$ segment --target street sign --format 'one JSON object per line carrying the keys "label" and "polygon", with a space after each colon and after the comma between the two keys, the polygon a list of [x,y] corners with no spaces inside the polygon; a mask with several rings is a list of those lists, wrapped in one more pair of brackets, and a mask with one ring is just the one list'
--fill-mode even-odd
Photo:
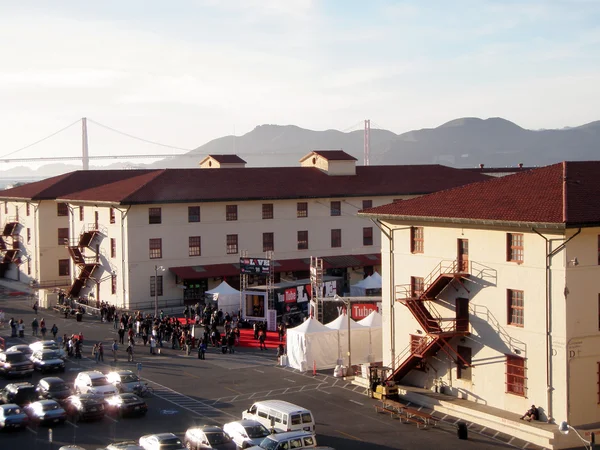
{"label": "street sign", "polygon": [[142,363],[137,363],[137,371],[140,372],[142,371]]}

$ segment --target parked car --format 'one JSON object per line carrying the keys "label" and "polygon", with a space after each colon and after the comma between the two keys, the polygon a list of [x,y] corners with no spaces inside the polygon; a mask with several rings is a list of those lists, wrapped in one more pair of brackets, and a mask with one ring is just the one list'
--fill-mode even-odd
{"label": "parked car", "polygon": [[146,414],[148,409],[147,405],[144,400],[132,393],[123,393],[105,398],[107,413],[122,417],[127,416],[142,416]]}
{"label": "parked car", "polygon": [[80,394],[78,395],[73,395],[67,398],[64,404],[67,414],[71,417],[73,422],[78,422],[84,420],[92,420],[101,419],[104,417],[106,410],[103,397],[96,394]]}
{"label": "parked car", "polygon": [[133,392],[135,386],[140,385],[140,380],[138,376],[133,372],[129,370],[120,370],[118,371],[109,372],[106,376],[109,382],[113,384],[120,392]]}
{"label": "parked car", "polygon": [[21,382],[17,383],[11,383],[5,386],[5,388],[0,391],[0,401],[5,404],[14,403],[22,407],[37,400],[37,394],[35,388],[31,383],[25,382]]}
{"label": "parked car", "polygon": [[98,394],[106,396],[118,394],[117,388],[107,380],[105,375],[98,371],[83,371],[78,374],[74,382],[74,390],[76,394],[84,394],[88,393],[93,394]]}
{"label": "parked car", "polygon": [[29,376],[33,373],[34,367],[33,363],[29,359],[28,355],[19,351],[13,351],[9,352],[4,352],[0,353],[0,372],[5,376]]}
{"label": "parked car", "polygon": [[24,428],[28,425],[29,421],[28,417],[23,410],[19,405],[12,403],[0,405],[0,429],[13,429]]}
{"label": "parked car", "polygon": [[137,442],[133,441],[122,441],[124,442],[117,443],[113,443],[109,445],[104,449],[106,450],[144,450],[143,447],[139,446]]}
{"label": "parked car", "polygon": [[42,373],[52,371],[65,372],[65,361],[61,358],[59,354],[56,350],[49,349],[35,350],[30,359],[33,364],[35,369],[41,371]]}
{"label": "parked car", "polygon": [[67,412],[61,407],[59,403],[54,400],[39,400],[41,401],[34,402],[28,405],[24,408],[25,412],[29,417],[31,421],[40,424],[57,424],[64,423],[67,418]]}
{"label": "parked car", "polygon": [[271,433],[264,425],[257,421],[253,420],[240,420],[237,421],[226,423],[223,427],[224,432],[228,434],[238,447],[244,449],[248,447],[259,445],[265,437],[269,436]]}
{"label": "parked car", "polygon": [[67,355],[64,349],[60,346],[53,340],[41,340],[43,341],[38,341],[31,344],[29,346],[32,351],[33,352],[46,349],[50,350],[54,350],[58,352],[59,356],[64,359],[66,359]]}
{"label": "parked car", "polygon": [[298,449],[315,448],[317,444],[315,435],[310,432],[300,431],[294,431],[290,432],[285,432],[271,435],[263,439],[263,441],[257,446],[249,447],[249,449],[256,450],[264,449],[269,450]]}
{"label": "parked car", "polygon": [[181,440],[177,436],[172,433],[161,433],[155,434],[145,435],[139,438],[139,445],[145,450],[175,450],[186,449]]}
{"label": "parked car", "polygon": [[20,352],[26,354],[28,358],[33,352],[33,350],[31,350],[30,346],[26,344],[19,344],[11,346],[7,350],[6,348],[6,352]]}
{"label": "parked car", "polygon": [[36,386],[36,390],[39,399],[53,399],[61,403],[65,401],[71,394],[71,390],[64,380],[58,377],[45,377],[40,380]]}
{"label": "parked car", "polygon": [[184,439],[184,443],[187,449],[193,450],[206,449],[235,450],[238,448],[235,443],[220,427],[216,426],[205,425],[187,429]]}

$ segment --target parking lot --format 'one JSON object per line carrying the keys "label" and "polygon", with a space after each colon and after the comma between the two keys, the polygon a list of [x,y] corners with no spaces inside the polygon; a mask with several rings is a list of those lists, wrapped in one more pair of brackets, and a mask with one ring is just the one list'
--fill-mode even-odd
{"label": "parking lot", "polygon": [[[198,360],[195,354],[188,356],[180,351],[163,348],[160,355],[150,355],[149,347],[137,344],[134,363],[127,363],[123,346],[119,349],[118,361],[114,363],[109,350],[104,353],[105,362],[97,364],[91,357],[92,344],[102,340],[107,348],[117,334],[111,324],[102,324],[96,319],[85,317],[82,323],[67,319],[51,311],[39,311],[38,318],[44,318],[49,328],[55,323],[59,329],[59,335],[80,333],[84,335],[83,359],[79,360],[68,360],[63,378],[71,384],[79,371],[96,369],[106,373],[119,367],[137,371],[137,363],[141,363],[141,375],[155,391],[154,395],[145,399],[149,407],[148,415],[141,418],[106,418],[97,422],[66,423],[52,430],[53,443],[49,444],[47,427],[30,427],[25,431],[1,433],[2,448],[57,448],[67,443],[75,443],[87,449],[101,448],[114,441],[137,439],[146,433],[171,432],[182,437],[188,427],[201,424],[222,425],[227,422],[241,419],[242,411],[260,399],[280,399],[295,403],[311,410],[316,420],[318,444],[331,446],[337,449],[427,449],[436,448],[485,449],[512,448],[503,443],[472,433],[467,441],[458,440],[454,426],[445,423],[428,429],[419,429],[413,424],[403,424],[385,415],[376,415],[373,406],[377,402],[364,395],[364,389],[322,373],[314,377],[276,366],[275,351],[262,352],[252,349],[238,349],[234,355],[224,355],[216,349],[209,349],[205,361]],[[10,338],[10,329],[6,324],[0,332],[9,345],[34,342],[29,327],[34,316],[28,298],[10,297],[0,301],[7,320],[11,317],[23,318],[28,330],[24,339]],[[35,384],[43,376],[36,372],[32,378],[23,380]],[[0,388],[12,381],[1,379]]]}

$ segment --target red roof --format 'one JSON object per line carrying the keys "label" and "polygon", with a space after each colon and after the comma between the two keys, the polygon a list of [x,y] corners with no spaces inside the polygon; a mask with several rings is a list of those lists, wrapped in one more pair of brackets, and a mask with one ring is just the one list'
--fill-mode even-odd
{"label": "red roof", "polygon": [[214,159],[220,163],[246,163],[246,161],[241,158],[237,155],[233,154],[219,154],[221,155],[210,154],[208,156]]}
{"label": "red roof", "polygon": [[[332,160],[343,161],[343,160],[350,161],[357,161],[357,159],[351,155],[347,153],[342,150],[315,150],[307,156],[314,154],[319,155],[328,160]],[[305,159],[307,158],[302,158]]]}
{"label": "red roof", "polygon": [[600,225],[600,161],[583,161],[581,162],[565,162],[499,178],[492,178],[488,180],[434,193],[421,197],[363,210],[358,214],[368,216],[398,218],[433,218],[457,220],[467,220],[561,224],[567,226]]}

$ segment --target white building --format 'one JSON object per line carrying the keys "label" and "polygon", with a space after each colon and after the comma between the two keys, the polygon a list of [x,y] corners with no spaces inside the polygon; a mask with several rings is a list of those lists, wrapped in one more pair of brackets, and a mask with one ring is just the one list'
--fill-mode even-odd
{"label": "white building", "polygon": [[364,211],[358,216],[371,218],[382,230],[382,274],[385,278],[383,292],[384,364],[394,368],[393,378],[403,384],[428,388],[443,385],[445,393],[520,414],[534,404],[540,408],[542,420],[568,421],[573,427],[600,423],[600,201],[600,161],[589,162],[567,162],[456,188]]}
{"label": "white building", "polygon": [[[245,168],[243,160],[233,155],[214,155],[203,160],[202,166],[210,168],[150,170],[78,171],[0,192],[5,207],[3,223],[15,224],[13,229],[6,229],[4,243],[20,242],[18,252],[5,252],[5,277],[46,286],[58,278],[69,279],[68,293],[73,297],[87,296],[113,304],[134,309],[152,305],[156,294],[161,304],[200,300],[206,291],[225,279],[235,287],[239,287],[239,258],[244,250],[251,257],[264,257],[266,252],[274,252],[276,280],[309,277],[309,256],[322,256],[327,275],[342,276],[347,287],[380,266],[380,238],[369,219],[356,217],[359,210],[488,178],[483,175],[442,166],[356,166],[356,159],[340,150],[312,152],[301,160],[301,167]],[[31,238],[24,240],[25,229],[30,230]]]}

